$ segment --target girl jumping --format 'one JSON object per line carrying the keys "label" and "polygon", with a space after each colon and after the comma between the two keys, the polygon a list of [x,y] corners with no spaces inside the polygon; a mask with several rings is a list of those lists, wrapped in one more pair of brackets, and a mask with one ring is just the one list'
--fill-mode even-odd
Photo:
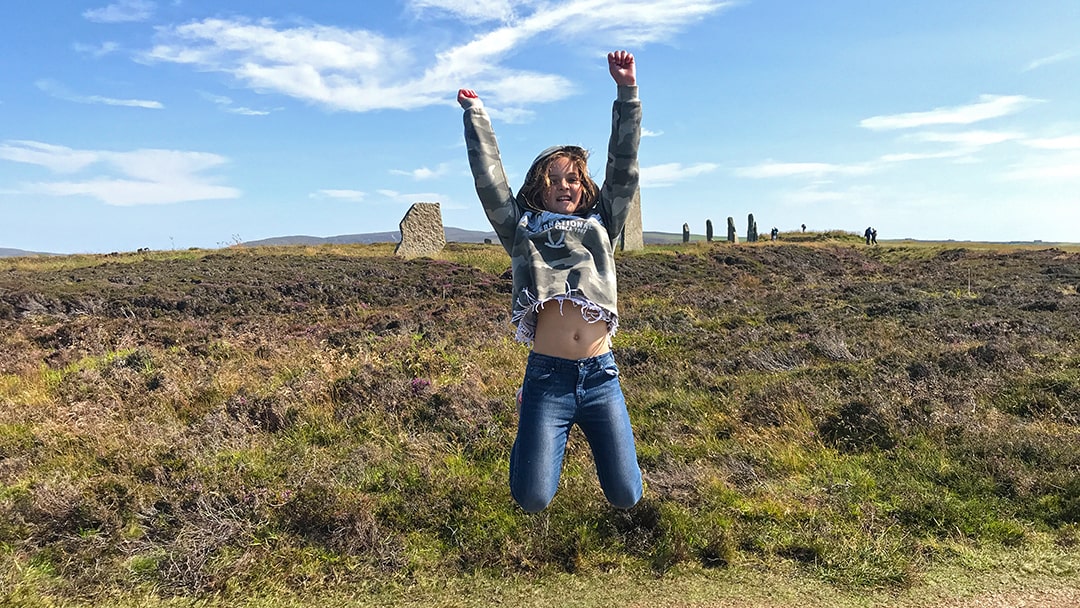
{"label": "girl jumping", "polygon": [[591,448],[599,481],[609,503],[619,508],[631,508],[642,496],[642,482],[632,430],[610,343],[618,324],[614,248],[638,189],[638,152],[641,118],[634,56],[623,50],[607,54],[609,72],[618,86],[603,184],[598,187],[588,172],[586,150],[576,146],[558,146],[545,149],[534,160],[517,195],[509,187],[491,122],[478,95],[471,89],[459,89],[458,100],[464,111],[465,139],[476,190],[489,220],[512,261],[513,283],[512,321],[516,326],[516,339],[532,344],[519,397],[518,432],[510,455],[510,485],[512,497],[527,512],[539,512],[551,502],[558,486],[568,435],[573,424],[581,428]]}

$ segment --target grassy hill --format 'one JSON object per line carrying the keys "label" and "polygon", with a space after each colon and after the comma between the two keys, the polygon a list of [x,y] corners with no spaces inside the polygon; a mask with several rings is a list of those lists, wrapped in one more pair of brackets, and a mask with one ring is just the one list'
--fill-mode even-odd
{"label": "grassy hill", "polygon": [[[956,589],[986,572],[996,581],[1022,573],[1068,587],[1080,571],[1080,254],[1073,248],[920,243],[866,247],[849,235],[804,235],[801,242],[666,245],[618,255],[621,325],[614,342],[647,483],[643,502],[628,512],[608,508],[595,479],[587,444],[574,432],[558,496],[547,512],[531,517],[514,507],[507,486],[507,460],[515,429],[513,402],[528,350],[510,340],[508,259],[497,245],[451,244],[438,258],[404,261],[391,256],[393,244],[234,248],[222,250],[0,260],[0,605],[307,605],[305,596],[372,606],[365,597],[430,605],[530,604],[538,596],[567,605],[605,605],[624,590],[669,594],[639,605],[783,605],[784,596],[814,597],[816,605],[857,605],[869,596],[896,598],[951,570]],[[767,580],[773,603],[686,603],[727,588],[760,590]],[[571,589],[597,602],[566,604]]]}

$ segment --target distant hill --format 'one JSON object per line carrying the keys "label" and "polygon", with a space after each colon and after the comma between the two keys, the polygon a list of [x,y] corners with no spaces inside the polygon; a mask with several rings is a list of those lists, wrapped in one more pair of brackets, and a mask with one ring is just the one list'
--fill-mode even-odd
{"label": "distant hill", "polygon": [[40,255],[54,255],[52,254],[38,252],[34,252],[11,248],[0,248],[0,258],[5,257],[39,256]]}
{"label": "distant hill", "polygon": [[[330,244],[366,244],[400,241],[400,234],[397,230],[396,231],[378,232],[320,237],[301,235],[284,236],[244,242],[240,246],[254,247],[259,246],[317,245]],[[488,238],[494,243],[498,242],[497,235],[492,231],[480,231],[446,227],[444,231],[447,242],[470,243],[483,243]],[[681,242],[682,234],[644,231],[643,238],[645,244],[668,244]],[[19,249],[0,247],[0,258],[9,257],[59,255],[54,253],[27,251]],[[703,235],[691,235],[692,240],[705,240]]]}
{"label": "distant hill", "polygon": [[[317,237],[300,235],[276,237],[242,243],[243,246],[290,245],[350,244],[365,244],[400,241],[400,231],[389,231],[324,237]],[[444,231],[447,242],[482,243],[486,239],[490,239],[494,242],[498,239],[494,232],[489,232],[469,230],[447,227]]]}
{"label": "distant hill", "polygon": [[[243,242],[241,246],[275,246],[298,245],[347,244],[367,244],[400,241],[400,231],[390,231],[323,237],[317,237],[302,235],[284,236]],[[447,227],[444,231],[447,242],[469,243],[482,243],[489,238],[494,244],[499,241],[494,231],[479,231]],[[642,238],[646,244],[660,244],[680,242],[682,238],[681,234],[645,231]]]}

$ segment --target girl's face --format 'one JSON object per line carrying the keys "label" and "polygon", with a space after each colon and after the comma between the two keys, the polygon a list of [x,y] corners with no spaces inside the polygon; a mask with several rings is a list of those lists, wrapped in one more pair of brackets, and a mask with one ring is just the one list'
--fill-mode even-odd
{"label": "girl's face", "polygon": [[542,199],[544,207],[547,211],[562,214],[572,214],[581,206],[583,189],[582,178],[574,164],[567,157],[556,157],[549,166],[547,174],[550,185],[544,188]]}

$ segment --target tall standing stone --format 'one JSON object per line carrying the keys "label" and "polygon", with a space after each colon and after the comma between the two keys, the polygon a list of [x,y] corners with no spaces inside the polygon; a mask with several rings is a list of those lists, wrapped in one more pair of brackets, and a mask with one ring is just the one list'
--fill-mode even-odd
{"label": "tall standing stone", "polygon": [[731,243],[737,243],[737,234],[733,217],[728,216],[727,221],[727,241]]}
{"label": "tall standing stone", "polygon": [[441,251],[446,244],[444,227],[442,222],[439,202],[430,203],[418,202],[412,205],[399,224],[401,239],[394,251],[396,256],[410,258],[434,255]]}
{"label": "tall standing stone", "polygon": [[706,219],[706,241],[711,242],[713,238],[713,228],[712,224],[711,219]]}
{"label": "tall standing stone", "polygon": [[755,242],[758,240],[757,227],[756,222],[752,213],[748,214],[748,219],[747,242]]}
{"label": "tall standing stone", "polygon": [[638,191],[633,198],[622,234],[622,242],[621,246],[623,251],[635,251],[644,249],[640,196],[640,191]]}
{"label": "tall standing stone", "polygon": [[690,242],[690,229],[688,224],[684,222],[682,232],[682,241],[684,244]]}

